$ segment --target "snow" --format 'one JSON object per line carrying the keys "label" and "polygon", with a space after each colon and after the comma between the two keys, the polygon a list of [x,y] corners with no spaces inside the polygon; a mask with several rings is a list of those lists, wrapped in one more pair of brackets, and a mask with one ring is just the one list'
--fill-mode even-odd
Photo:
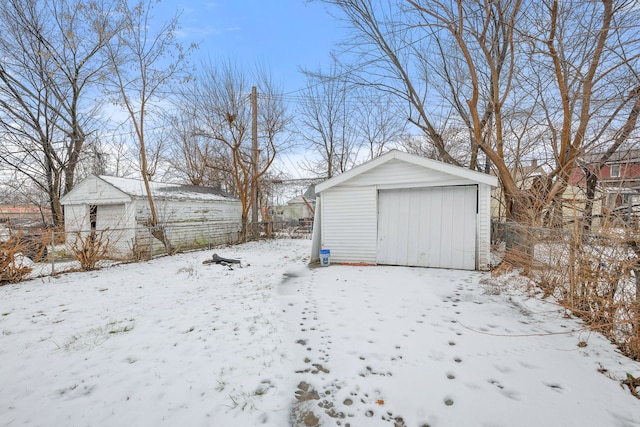
{"label": "snow", "polygon": [[220,256],[241,259],[243,268],[201,264],[213,251],[187,253],[141,263],[120,265],[93,272],[63,274],[0,287],[0,425],[167,426],[335,425],[366,426],[531,426],[535,425],[640,426],[640,401],[619,383],[628,373],[640,377],[640,364],[623,357],[604,337],[588,331],[556,305],[526,295],[515,275],[512,282],[498,285],[488,273],[416,268],[343,266],[307,267],[310,240],[273,240],[215,249]]}
{"label": "snow", "polygon": [[[210,187],[194,186],[170,183],[162,183],[150,181],[149,184],[151,192],[154,196],[175,199],[212,201],[237,201],[236,197],[226,196],[219,191]],[[144,181],[140,179],[133,179],[102,175],[99,178],[125,193],[131,196],[139,198],[146,198],[147,194],[144,185]]]}

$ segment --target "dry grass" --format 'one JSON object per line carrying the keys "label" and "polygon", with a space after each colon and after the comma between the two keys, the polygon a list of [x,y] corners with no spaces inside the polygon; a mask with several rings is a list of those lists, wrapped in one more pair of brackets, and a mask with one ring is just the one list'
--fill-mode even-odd
{"label": "dry grass", "polygon": [[624,354],[635,360],[640,360],[640,280],[636,280],[640,273],[640,250],[633,250],[640,247],[640,239],[628,230],[615,229],[601,230],[598,234],[586,233],[579,229],[567,230],[527,227],[513,224],[505,228],[506,240],[512,243],[506,252],[500,270],[507,271],[505,265],[515,266],[541,290],[544,298],[553,297],[573,315],[582,319],[590,328],[603,334],[618,346]]}

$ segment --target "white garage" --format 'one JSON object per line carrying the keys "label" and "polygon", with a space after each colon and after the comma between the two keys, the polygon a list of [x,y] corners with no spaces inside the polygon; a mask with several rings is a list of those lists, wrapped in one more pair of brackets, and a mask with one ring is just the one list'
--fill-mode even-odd
{"label": "white garage", "polygon": [[318,259],[320,249],[330,249],[331,262],[414,266],[463,269],[488,269],[490,259],[490,187],[497,185],[496,177],[394,150],[316,186],[317,195],[312,250],[312,259]]}

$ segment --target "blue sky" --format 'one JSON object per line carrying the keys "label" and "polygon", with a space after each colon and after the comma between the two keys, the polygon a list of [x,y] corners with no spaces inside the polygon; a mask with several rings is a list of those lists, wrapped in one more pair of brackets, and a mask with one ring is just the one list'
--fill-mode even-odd
{"label": "blue sky", "polygon": [[198,63],[200,57],[215,60],[225,60],[230,59],[239,63],[248,71],[257,63],[264,63],[270,67],[274,80],[282,86],[284,92],[288,93],[303,88],[305,80],[298,70],[302,67],[314,70],[321,66],[325,69],[329,63],[331,49],[344,38],[345,33],[340,23],[327,13],[324,6],[318,2],[310,3],[304,0],[221,0],[217,1],[197,0],[164,0],[156,6],[156,17],[169,16],[177,11],[183,12],[180,18],[183,42],[201,42],[200,47],[195,53],[194,62]]}

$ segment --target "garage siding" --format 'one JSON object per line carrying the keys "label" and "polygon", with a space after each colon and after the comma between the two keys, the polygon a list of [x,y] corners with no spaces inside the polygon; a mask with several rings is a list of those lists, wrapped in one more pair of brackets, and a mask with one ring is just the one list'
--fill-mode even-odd
{"label": "garage siding", "polygon": [[489,270],[491,258],[490,251],[490,244],[491,232],[490,228],[491,222],[491,207],[491,186],[484,184],[480,184],[478,187],[478,209],[477,242],[477,251],[478,255],[477,266],[478,270]]}
{"label": "garage siding", "polygon": [[426,169],[417,165],[413,165],[397,160],[392,160],[374,169],[357,176],[348,182],[350,186],[367,186],[383,184],[386,185],[400,185],[404,187],[411,187],[441,185],[442,182],[451,179],[451,177],[441,172]]}
{"label": "garage siding", "polygon": [[359,262],[375,264],[376,260],[377,220],[377,191],[375,187],[337,187],[323,193],[321,206],[322,212],[321,246],[331,251],[331,261],[340,262]]}

